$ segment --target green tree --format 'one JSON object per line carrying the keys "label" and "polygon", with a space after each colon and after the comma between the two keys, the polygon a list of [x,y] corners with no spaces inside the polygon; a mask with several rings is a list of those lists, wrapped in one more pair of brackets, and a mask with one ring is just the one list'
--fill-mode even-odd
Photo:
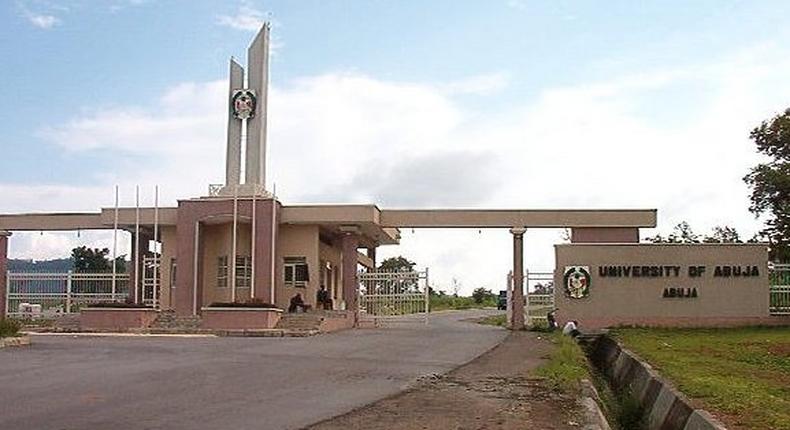
{"label": "green tree", "polygon": [[[81,246],[73,249],[71,259],[72,259],[75,272],[84,273],[99,273],[110,272],[112,269],[112,260],[108,256],[110,252],[107,248],[100,249],[98,248],[89,248],[85,246]],[[122,255],[116,258],[116,270],[119,272],[125,272],[125,262]]]}
{"label": "green tree", "polygon": [[413,271],[417,263],[413,262],[402,256],[397,257],[391,257],[386,259],[381,262],[378,268],[379,271],[398,272],[404,272]]}
{"label": "green tree", "polygon": [[701,243],[698,235],[694,233],[689,223],[685,221],[682,221],[674,227],[673,232],[666,237],[663,237],[660,233],[653,237],[646,238],[647,241],[655,243]]}
{"label": "green tree", "polygon": [[750,132],[750,137],[756,145],[758,152],[770,157],[771,161],[754,166],[743,179],[752,189],[749,210],[758,217],[763,215],[767,216],[765,227],[760,233],[763,238],[768,240],[771,245],[771,258],[775,261],[785,262],[790,260],[790,108],[783,113],[763,122]]}
{"label": "green tree", "polygon": [[727,226],[717,226],[716,228],[715,226],[711,235],[706,235],[703,240],[704,243],[744,243],[741,239],[739,234],[735,228]]}
{"label": "green tree", "polygon": [[473,301],[477,304],[481,304],[487,301],[493,301],[495,297],[494,293],[490,290],[483,287],[479,287],[474,290],[472,294]]}

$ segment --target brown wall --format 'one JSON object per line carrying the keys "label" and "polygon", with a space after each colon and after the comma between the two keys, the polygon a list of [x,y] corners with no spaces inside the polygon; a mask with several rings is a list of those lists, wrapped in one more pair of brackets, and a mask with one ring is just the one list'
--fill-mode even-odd
{"label": "brown wall", "polygon": [[614,228],[575,228],[571,229],[571,243],[639,243],[639,228]]}
{"label": "brown wall", "polygon": [[163,309],[171,309],[173,305],[172,294],[174,291],[171,284],[171,260],[176,257],[176,250],[177,244],[176,231],[175,227],[167,226],[163,226],[160,231],[161,251],[160,276],[160,307]]}
{"label": "brown wall", "polygon": [[[177,246],[178,262],[177,287],[174,295],[176,312],[181,315],[192,314],[194,309],[193,296],[195,290],[194,279],[195,270],[194,259],[196,246],[194,237],[196,225],[200,224],[201,240],[197,247],[199,266],[209,259],[205,248],[207,243],[202,237],[203,232],[212,230],[213,226],[223,222],[226,226],[232,221],[233,209],[233,199],[219,199],[215,200],[187,200],[179,202],[177,226]],[[255,257],[255,297],[269,302],[271,281],[271,252],[270,239],[273,235],[276,241],[278,232],[277,224],[273,232],[271,222],[274,210],[279,220],[280,203],[269,200],[256,200],[256,235],[257,239]],[[198,313],[204,304],[203,300],[213,298],[213,293],[206,291],[210,289],[207,285],[216,283],[216,266],[213,272],[208,268],[198,267],[197,289],[200,300],[197,304]],[[252,211],[251,200],[239,200],[238,205],[238,217],[250,219]],[[249,242],[249,235],[247,239],[239,240],[240,249],[242,243]],[[209,250],[208,254],[216,253],[216,250]],[[216,254],[213,261],[216,265]]]}
{"label": "brown wall", "polygon": [[8,240],[11,233],[0,231],[0,319],[4,318],[7,304],[6,289],[7,261]]}
{"label": "brown wall", "polygon": [[[578,320],[583,330],[624,324],[647,325],[712,325],[754,323],[769,317],[768,306],[769,295],[768,268],[768,251],[766,246],[757,244],[731,245],[697,244],[692,245],[644,244],[572,244],[556,246],[555,295],[559,321]],[[603,266],[680,266],[679,276],[645,277],[602,277],[598,270]],[[565,266],[589,266],[591,277],[589,297],[578,299],[566,297],[563,280]],[[740,266],[757,266],[760,276],[746,277],[714,277],[716,266]],[[663,291],[669,287],[697,288],[698,298],[663,298]],[[689,266],[706,266],[705,274],[698,277],[689,277]]]}

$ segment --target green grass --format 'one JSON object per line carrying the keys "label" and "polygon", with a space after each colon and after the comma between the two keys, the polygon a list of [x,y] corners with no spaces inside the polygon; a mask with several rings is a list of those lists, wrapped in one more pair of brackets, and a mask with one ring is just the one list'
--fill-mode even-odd
{"label": "green grass", "polygon": [[503,327],[507,327],[507,318],[506,314],[498,314],[500,315],[495,315],[482,318],[477,322],[485,325],[490,325]]}
{"label": "green grass", "polygon": [[447,295],[431,295],[429,304],[431,311],[452,310],[462,310],[489,307],[496,307],[496,301],[492,300],[486,300],[481,303],[477,303],[470,297]]}
{"label": "green grass", "polygon": [[643,329],[631,328],[614,330],[613,334],[628,347],[645,359],[676,384],[681,391],[701,403],[703,407],[721,416],[724,421],[732,427],[759,430],[790,430],[790,327],[772,328],[755,327],[731,329]]}
{"label": "green grass", "polygon": [[19,331],[22,325],[17,321],[9,318],[4,319],[0,319],[0,338],[7,337],[14,337],[20,335]]}
{"label": "green grass", "polygon": [[537,368],[535,372],[537,376],[544,377],[555,387],[565,391],[570,391],[577,390],[579,386],[579,382],[584,378],[589,378],[589,369],[585,355],[573,338],[565,336],[558,332],[547,335],[551,342],[555,344],[555,347],[546,363]]}

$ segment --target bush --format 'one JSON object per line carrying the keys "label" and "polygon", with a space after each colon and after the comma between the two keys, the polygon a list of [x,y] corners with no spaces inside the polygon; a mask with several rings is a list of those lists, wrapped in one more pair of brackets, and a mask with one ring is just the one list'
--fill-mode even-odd
{"label": "bush", "polygon": [[251,308],[274,309],[279,309],[277,306],[263,301],[259,299],[253,299],[246,302],[215,302],[211,303],[208,307],[218,307],[241,308]]}
{"label": "bush", "polygon": [[22,325],[17,321],[9,318],[5,318],[0,320],[0,338],[7,337],[15,337],[20,335],[19,331]]}
{"label": "bush", "polygon": [[148,308],[152,309],[154,308],[150,305],[140,303],[118,302],[98,302],[87,305],[88,308],[137,308],[144,309]]}

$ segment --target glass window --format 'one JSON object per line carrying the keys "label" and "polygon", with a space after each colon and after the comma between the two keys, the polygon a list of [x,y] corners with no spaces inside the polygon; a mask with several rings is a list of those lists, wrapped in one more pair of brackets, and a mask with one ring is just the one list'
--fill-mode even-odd
{"label": "glass window", "polygon": [[216,284],[217,288],[226,288],[228,285],[228,260],[227,256],[219,256],[217,264],[217,282]]}
{"label": "glass window", "polygon": [[309,270],[305,257],[286,257],[284,263],[284,281],[286,287],[299,287],[304,288],[309,280]]}

